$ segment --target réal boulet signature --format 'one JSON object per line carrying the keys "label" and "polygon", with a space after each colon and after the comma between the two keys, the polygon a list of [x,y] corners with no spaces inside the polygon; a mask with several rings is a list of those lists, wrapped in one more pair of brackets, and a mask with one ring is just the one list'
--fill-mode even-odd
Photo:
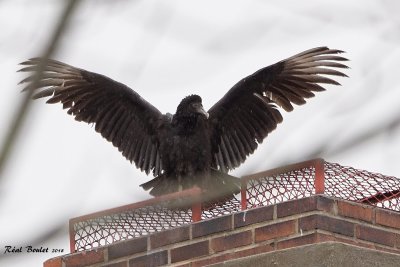
{"label": "r\u00e9al boulet signature", "polygon": [[24,253],[22,252],[31,253],[50,253],[48,252],[55,253],[60,253],[64,252],[64,249],[50,249],[47,247],[42,247],[44,246],[39,247],[27,246],[23,247],[23,246],[18,247],[14,246],[4,246],[5,249],[3,254],[5,254],[12,253],[10,254],[17,253]]}

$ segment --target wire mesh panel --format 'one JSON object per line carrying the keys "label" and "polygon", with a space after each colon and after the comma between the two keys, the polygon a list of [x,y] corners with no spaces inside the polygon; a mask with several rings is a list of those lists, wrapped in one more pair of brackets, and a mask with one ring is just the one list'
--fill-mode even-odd
{"label": "wire mesh panel", "polygon": [[224,215],[231,214],[233,213],[241,210],[241,204],[239,198],[238,200],[238,196],[234,196],[233,198],[223,203],[219,203],[216,205],[214,205],[210,208],[201,211],[201,219],[207,219],[217,217]]}
{"label": "wire mesh panel", "polygon": [[144,235],[187,224],[191,222],[191,209],[181,210],[171,210],[160,205],[156,205],[137,209],[127,212],[103,216],[96,218],[80,221],[73,224],[74,239],[75,241],[74,250],[77,251],[85,250],[113,243],[117,241],[124,240]]}
{"label": "wire mesh panel", "polygon": [[[322,159],[315,159],[248,176],[243,179],[245,193],[241,195],[247,199],[242,200],[242,208],[249,208],[270,205],[289,200],[306,197],[318,193],[347,200],[368,204],[397,211],[400,211],[400,179],[392,176],[387,176],[377,173],[370,172],[323,161]],[[322,186],[317,193],[318,184]]]}
{"label": "wire mesh panel", "polygon": [[316,193],[315,188],[316,167],[321,166],[316,163],[322,160],[318,159],[287,166],[243,177],[243,190],[245,190],[246,194],[241,196],[246,198],[245,204],[242,208],[253,208],[259,206],[271,205],[289,200],[307,197]]}
{"label": "wire mesh panel", "polygon": [[315,194],[314,186],[314,177],[315,171],[313,167],[311,167],[280,174],[273,175],[260,179],[255,179],[249,180],[247,186],[248,204],[248,208],[260,206],[270,205],[293,199],[303,198]]}
{"label": "wire mesh panel", "polygon": [[[202,192],[196,188],[177,193],[134,204],[79,217],[70,220],[70,230],[71,252],[86,250],[96,247],[111,244],[117,241],[129,239],[192,223],[194,220],[193,214],[195,211],[193,200]],[[225,202],[208,207],[200,211],[199,218],[202,219],[212,218],[235,212],[240,210],[240,201],[235,197]]]}
{"label": "wire mesh panel", "polygon": [[377,173],[370,172],[363,170],[359,170],[351,167],[347,167],[334,163],[325,162],[325,195],[363,203],[375,205],[379,207],[391,209],[396,211],[400,211],[400,204],[399,200],[400,196],[400,179],[392,176],[387,176]]}
{"label": "wire mesh panel", "polygon": [[195,221],[212,218],[259,206],[271,205],[290,200],[302,198],[317,194],[322,194],[347,200],[374,205],[384,208],[400,211],[400,182],[398,178],[342,166],[338,164],[326,162],[322,159],[315,159],[243,177],[241,197],[237,196],[226,201],[221,201],[215,204],[198,203],[202,193],[199,187],[155,198],[149,200],[75,218],[70,220],[70,232],[71,252],[85,250],[119,241],[153,233],[191,223]]}

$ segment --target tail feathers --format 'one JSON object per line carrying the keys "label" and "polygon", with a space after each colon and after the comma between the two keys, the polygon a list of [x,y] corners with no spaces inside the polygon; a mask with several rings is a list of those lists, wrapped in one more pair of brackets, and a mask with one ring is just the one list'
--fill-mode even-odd
{"label": "tail feathers", "polygon": [[152,188],[157,186],[158,183],[159,185],[160,179],[159,179],[161,175],[157,177],[156,177],[149,181],[140,185],[145,191],[147,191],[151,189]]}
{"label": "tail feathers", "polygon": [[179,189],[178,184],[174,181],[168,178],[165,174],[162,174],[158,176],[147,182],[140,185],[145,191],[151,190],[148,192],[153,196],[159,196],[179,191]]}
{"label": "tail feathers", "polygon": [[202,200],[208,204],[204,206],[212,206],[212,204],[221,204],[229,200],[239,193],[241,189],[241,182],[240,178],[235,177],[217,170],[212,169],[210,174],[210,178],[203,188],[204,195]]}
{"label": "tail feathers", "polygon": [[153,196],[159,196],[183,190],[192,188],[193,186],[197,186],[201,188],[203,192],[201,199],[202,202],[207,202],[208,204],[225,202],[227,201],[240,192],[241,187],[241,183],[239,178],[232,176],[214,169],[211,169],[210,175],[206,177],[199,177],[191,179],[183,179],[183,184],[178,184],[178,180],[167,176],[166,174],[162,174],[147,182],[139,186],[141,186],[146,191],[150,190],[149,193]]}
{"label": "tail feathers", "polygon": [[236,194],[240,192],[241,186],[241,179],[237,177],[222,172],[214,169],[211,169],[211,174],[210,185],[204,190],[219,190],[222,192],[228,192],[232,194]]}

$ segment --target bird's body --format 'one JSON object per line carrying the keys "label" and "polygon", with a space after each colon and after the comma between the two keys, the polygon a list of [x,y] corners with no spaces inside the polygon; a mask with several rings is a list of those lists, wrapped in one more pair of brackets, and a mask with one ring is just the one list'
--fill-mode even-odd
{"label": "bird's body", "polygon": [[[239,180],[227,174],[228,171],[238,167],[282,120],[278,106],[289,112],[293,109],[292,104],[303,105],[306,99],[314,96],[314,92],[325,90],[319,83],[339,84],[325,75],[346,76],[334,68],[347,68],[338,61],[345,61],[345,58],[335,55],[343,51],[319,47],[301,53],[260,70],[238,82],[212,107],[206,112],[202,105],[202,99],[196,95],[191,95],[184,98],[178,106],[175,115],[164,115],[130,88],[105,76],[79,69],[58,61],[47,60],[42,76],[31,75],[20,83],[28,83],[24,90],[35,90],[34,98],[49,97],[48,103],[61,103],[76,120],[95,124],[95,130],[119,149],[125,157],[146,173],[152,172],[155,178],[141,186],[153,195],[157,196],[199,186],[210,201],[223,197],[231,196],[240,190]],[[28,65],[20,71],[35,71],[40,69],[41,59],[35,58],[20,64]]]}
{"label": "bird's body", "polygon": [[237,193],[240,187],[239,180],[222,172],[212,168],[212,146],[208,118],[208,113],[204,111],[201,103],[202,99],[196,95],[190,95],[182,101],[183,105],[178,106],[176,114],[169,118],[166,115],[158,126],[158,139],[163,141],[159,146],[163,172],[159,175],[150,181],[141,185],[146,190],[150,190],[151,194],[157,196],[191,188],[195,186],[205,189],[203,199],[207,200],[213,196],[217,195],[223,199]]}
{"label": "bird's body", "polygon": [[[158,179],[164,182],[164,186],[160,185],[158,189],[153,191],[153,194],[159,195],[190,188],[195,185],[202,186],[198,184],[202,179],[199,177],[209,177],[211,162],[211,146],[209,133],[207,125],[207,120],[204,114],[197,113],[191,115],[191,117],[180,118],[175,115],[171,121],[164,120],[164,124],[161,128],[159,139],[164,140],[160,145],[161,157],[164,172]],[[158,181],[157,177],[153,182]]]}

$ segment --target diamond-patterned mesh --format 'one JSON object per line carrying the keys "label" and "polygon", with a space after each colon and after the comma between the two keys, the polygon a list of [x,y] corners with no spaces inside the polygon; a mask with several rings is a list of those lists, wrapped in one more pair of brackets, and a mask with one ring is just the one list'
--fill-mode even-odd
{"label": "diamond-patterned mesh", "polygon": [[190,223],[191,223],[191,210],[172,210],[158,205],[135,209],[130,212],[108,215],[77,222],[73,225],[74,229],[75,249],[77,251],[86,250],[91,248],[110,244],[120,240],[124,240],[156,232]]}
{"label": "diamond-patterned mesh", "polygon": [[335,163],[325,162],[325,195],[363,203],[375,205],[379,207],[391,209],[396,211],[400,211],[400,179],[392,176],[385,176],[381,174],[355,169],[351,167],[345,167]]}
{"label": "diamond-patterned mesh", "polygon": [[233,213],[241,210],[240,201],[240,199],[239,201],[236,195],[235,197],[224,203],[220,203],[207,210],[203,210],[201,215],[201,219],[207,219],[217,217],[224,215],[231,214]]}
{"label": "diamond-patterned mesh", "polygon": [[[86,250],[96,247],[113,243],[117,241],[133,238],[192,223],[193,221],[192,212],[192,208],[175,208],[189,199],[183,194],[174,194],[175,196],[168,199],[160,199],[158,203],[150,203],[141,207],[134,207],[129,210],[125,207],[119,211],[115,208],[110,212],[101,212],[101,214],[84,216],[72,219],[71,218],[70,225],[71,252]],[[212,218],[239,211],[240,209],[240,201],[235,197],[225,202],[212,206],[208,206],[206,210],[201,210],[201,220],[205,219]],[[181,192],[186,193],[192,191],[192,198],[195,198],[200,192],[189,190]],[[173,207],[171,209],[171,202]]]}
{"label": "diamond-patterned mesh", "polygon": [[[338,164],[325,162],[321,159],[317,159],[283,167],[268,171],[248,176],[242,178],[242,198],[236,197],[225,202],[212,205],[203,205],[203,210],[193,200],[202,193],[198,188],[192,189],[142,202],[72,219],[70,225],[71,252],[85,250],[119,241],[153,233],[191,223],[195,220],[212,218],[239,211],[239,210],[275,204],[289,200],[303,198],[319,193],[334,197],[378,206],[384,208],[400,211],[400,182],[398,178],[342,166]],[[181,209],[182,203],[186,207]]]}
{"label": "diamond-patterned mesh", "polygon": [[[324,186],[323,192],[325,196],[330,196],[352,201],[374,205],[384,208],[400,211],[400,179],[392,176],[387,176],[377,173],[370,172],[340,165],[335,163],[324,162],[321,166],[323,175],[321,178]],[[318,179],[316,173],[317,163],[322,160],[317,159],[276,169],[245,177],[246,189],[246,207],[250,208],[275,204],[285,201],[310,196],[316,193],[315,186]]]}
{"label": "diamond-patterned mesh", "polygon": [[314,184],[315,170],[313,166],[308,167],[283,173],[276,174],[268,176],[249,179],[247,183],[247,208],[253,208],[259,206],[273,205],[274,204],[289,200],[307,197],[315,194]]}

